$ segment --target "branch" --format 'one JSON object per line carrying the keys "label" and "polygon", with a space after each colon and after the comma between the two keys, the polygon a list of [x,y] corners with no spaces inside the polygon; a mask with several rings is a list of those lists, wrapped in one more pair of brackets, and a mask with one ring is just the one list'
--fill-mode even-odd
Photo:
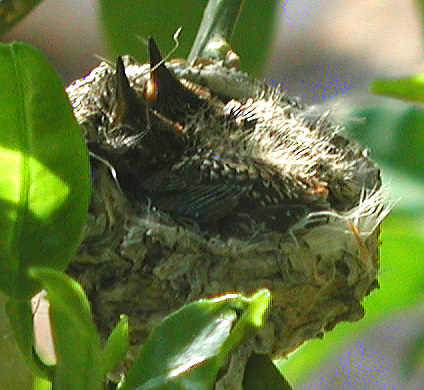
{"label": "branch", "polygon": [[188,57],[189,64],[199,57],[208,58],[219,60],[224,60],[227,53],[231,48],[229,42],[238,19],[244,0],[209,0],[208,4],[205,10],[195,41]]}
{"label": "branch", "polygon": [[43,0],[25,0],[17,2],[13,0],[6,0],[4,1],[0,1],[0,36],[5,34],[8,31],[19,21],[31,11],[35,7]]}

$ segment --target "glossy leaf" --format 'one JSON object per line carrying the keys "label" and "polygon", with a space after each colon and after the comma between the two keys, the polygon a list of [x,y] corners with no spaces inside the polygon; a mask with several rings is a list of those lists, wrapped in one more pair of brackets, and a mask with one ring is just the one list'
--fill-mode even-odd
{"label": "glossy leaf", "polygon": [[17,23],[30,12],[35,7],[42,1],[40,0],[2,0],[0,3],[0,36],[8,31]]}
{"label": "glossy leaf", "polygon": [[89,197],[89,174],[88,155],[81,130],[75,119],[61,81],[54,70],[36,49],[21,43],[13,43],[9,45],[0,45],[0,124],[0,163],[2,167],[0,174],[0,288],[11,296],[28,298],[39,288],[25,275],[29,266],[48,266],[61,270],[65,268],[71,255],[79,243],[87,212]]}
{"label": "glossy leaf", "polygon": [[129,338],[128,317],[125,315],[121,315],[120,320],[111,333],[108,338],[104,347],[103,354],[103,372],[105,376],[110,370],[112,370],[124,359],[129,347]]}
{"label": "glossy leaf", "polygon": [[239,345],[243,340],[253,335],[259,328],[263,326],[268,316],[271,305],[271,295],[269,290],[263,289],[257,292],[247,299],[248,304],[232,330],[231,337],[226,340],[221,353],[223,358],[233,349]]}
{"label": "glossy leaf", "polygon": [[381,78],[375,79],[370,86],[370,91],[377,94],[400,99],[424,103],[424,74],[420,74],[409,77],[395,79]]}
{"label": "glossy leaf", "polygon": [[[185,374],[195,367],[218,355],[225,340],[230,334],[232,326],[238,317],[231,305],[234,296],[229,299],[223,299],[216,302],[205,300],[190,304],[177,311],[164,320],[145,343],[141,352],[128,374],[127,380],[124,389],[131,389],[141,384],[150,385],[149,383],[170,383],[180,376]],[[215,379],[216,367],[207,378],[203,378],[203,382],[208,381],[206,389],[211,387]]]}
{"label": "glossy leaf", "polygon": [[[140,61],[145,61],[147,57],[147,50],[141,39],[149,35],[153,36],[158,43],[162,53],[166,55],[174,46],[173,35],[179,27],[184,27],[180,36],[180,45],[175,54],[176,57],[186,58],[194,41],[207,1],[189,0],[176,1],[166,0],[146,0],[142,1],[124,0],[100,0],[101,19],[105,36],[114,57],[125,54],[131,54]],[[241,57],[241,68],[253,75],[259,74],[265,62],[277,12],[277,8],[280,2],[273,0],[251,0],[245,1],[243,9],[231,43],[233,48]]]}
{"label": "glossy leaf", "polygon": [[45,379],[37,377],[35,377],[34,380],[33,386],[33,390],[53,390],[52,387],[52,383]]}
{"label": "glossy leaf", "polygon": [[103,370],[99,337],[92,319],[89,302],[81,286],[75,281],[63,273],[49,268],[31,268],[28,273],[37,280],[47,292],[47,297],[50,303],[50,315],[55,341],[55,346],[57,358],[57,365],[55,366],[54,385],[55,390],[100,390],[102,383],[102,376]]}
{"label": "glossy leaf", "polygon": [[268,355],[260,354],[253,354],[249,359],[245,370],[245,374],[243,380],[243,390],[291,390],[293,389],[274,364]]}
{"label": "glossy leaf", "polygon": [[156,389],[194,389],[205,390],[213,388],[218,371],[230,352],[244,340],[252,335],[253,331],[263,326],[270,304],[270,295],[268,290],[261,290],[249,299],[237,294],[229,294],[219,298],[202,300],[189,304],[167,317],[153,332],[144,345],[128,374],[123,390],[135,389],[139,390]]}

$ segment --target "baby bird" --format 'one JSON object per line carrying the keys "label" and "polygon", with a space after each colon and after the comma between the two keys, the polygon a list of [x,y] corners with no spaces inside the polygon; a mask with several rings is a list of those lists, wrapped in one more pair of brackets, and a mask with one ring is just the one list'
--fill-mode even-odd
{"label": "baby bird", "polygon": [[[205,229],[213,227],[222,232],[242,225],[261,226],[269,230],[284,232],[307,218],[312,212],[332,209],[340,211],[352,207],[363,189],[374,187],[379,180],[379,171],[356,144],[351,144],[340,133],[340,128],[323,115],[316,115],[275,88],[258,83],[254,95],[238,98],[209,88],[174,74],[171,70],[175,63],[165,63],[153,39],[149,37],[150,66],[140,65],[130,58],[118,58],[115,69],[105,63],[78,85],[78,99],[73,100],[74,109],[85,130],[87,143],[92,155],[107,161],[114,169],[118,181],[126,196],[131,200],[150,202],[153,207],[180,221],[191,221]],[[85,84],[88,92],[80,93]]]}

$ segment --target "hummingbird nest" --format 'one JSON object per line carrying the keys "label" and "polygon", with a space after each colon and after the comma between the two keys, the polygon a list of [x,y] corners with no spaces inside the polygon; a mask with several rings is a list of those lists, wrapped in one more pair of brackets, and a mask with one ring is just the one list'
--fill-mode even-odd
{"label": "hummingbird nest", "polygon": [[229,292],[249,294],[264,286],[273,293],[269,319],[256,337],[233,354],[226,377],[243,376],[243,364],[251,352],[268,353],[275,358],[282,358],[309,339],[321,336],[341,321],[356,321],[364,316],[361,300],[378,286],[379,238],[380,224],[390,209],[381,188],[380,169],[368,157],[368,152],[348,137],[330,117],[302,104],[275,87],[271,87],[219,62],[199,60],[192,64],[181,61],[163,62],[154,41],[149,39],[150,64],[140,64],[128,56],[118,58],[116,65],[103,62],[83,78],[72,83],[67,90],[76,116],[84,131],[92,162],[93,193],[84,239],[68,270],[84,287],[91,302],[96,324],[105,338],[123,313],[129,315],[132,347],[139,346],[164,317],[188,302]]}

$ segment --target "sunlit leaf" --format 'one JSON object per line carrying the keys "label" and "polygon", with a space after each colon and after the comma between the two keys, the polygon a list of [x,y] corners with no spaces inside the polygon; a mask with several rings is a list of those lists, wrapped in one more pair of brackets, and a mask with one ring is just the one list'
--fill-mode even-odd
{"label": "sunlit leaf", "polygon": [[104,347],[103,354],[103,370],[104,374],[105,374],[114,369],[124,358],[128,350],[129,344],[129,338],[128,317],[125,315],[121,315],[120,321],[118,323],[112,331],[108,338]]}
{"label": "sunlit leaf", "polygon": [[0,45],[0,163],[2,167],[0,174],[0,288],[11,296],[28,298],[39,288],[25,275],[29,266],[48,266],[61,270],[65,268],[72,253],[79,243],[87,212],[89,197],[89,178],[88,155],[81,131],[73,115],[71,107],[61,81],[54,70],[36,49],[21,43],[13,43],[9,45]]}
{"label": "sunlit leaf", "polygon": [[268,290],[261,290],[248,299],[238,294],[230,294],[214,299],[204,299],[185,306],[165,319],[154,331],[146,342],[128,374],[123,390],[135,389],[139,390],[156,389],[192,389],[207,390],[213,388],[218,371],[230,352],[244,340],[249,337],[264,324],[270,306],[270,295]]}
{"label": "sunlit leaf", "polygon": [[52,390],[52,383],[45,379],[39,377],[35,377],[34,380],[33,386],[33,390]]}
{"label": "sunlit leaf", "polygon": [[370,86],[370,91],[374,93],[400,99],[424,103],[424,74],[420,74],[409,77],[393,79],[383,78],[374,79]]}

